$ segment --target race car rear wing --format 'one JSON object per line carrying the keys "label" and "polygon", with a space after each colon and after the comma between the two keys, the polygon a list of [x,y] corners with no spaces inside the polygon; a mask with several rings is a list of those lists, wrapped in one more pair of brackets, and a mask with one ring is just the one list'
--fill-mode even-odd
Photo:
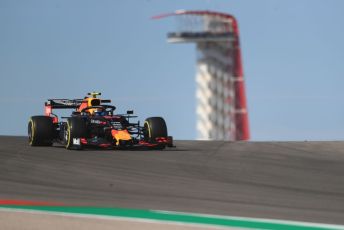
{"label": "race car rear wing", "polygon": [[[82,103],[88,102],[84,99],[48,99],[45,103],[45,115],[48,116],[54,115],[52,112],[53,109],[76,109],[80,107]],[[111,100],[107,100],[100,99],[100,102],[103,103],[111,103]]]}
{"label": "race car rear wing", "polygon": [[49,101],[45,102],[45,106],[50,106],[53,110],[53,108],[60,109],[74,109],[79,107],[83,101],[83,99],[49,99],[47,100]]}

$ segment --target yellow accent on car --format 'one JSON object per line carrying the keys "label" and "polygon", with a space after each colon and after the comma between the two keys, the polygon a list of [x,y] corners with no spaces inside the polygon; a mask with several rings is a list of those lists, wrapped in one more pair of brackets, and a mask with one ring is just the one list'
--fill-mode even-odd
{"label": "yellow accent on car", "polygon": [[88,94],[90,95],[94,98],[95,98],[99,95],[101,95],[101,93],[99,92],[92,92]]}
{"label": "yellow accent on car", "polygon": [[67,120],[67,141],[66,148],[68,149],[70,147],[71,141],[70,140],[71,134],[69,122]]}
{"label": "yellow accent on car", "polygon": [[119,145],[119,141],[121,140],[125,140],[127,141],[132,139],[131,136],[127,130],[113,130],[112,133],[113,138],[116,140],[116,145]]}
{"label": "yellow accent on car", "polygon": [[144,125],[145,124],[146,125],[147,123],[148,131],[148,135],[150,139],[151,137],[151,128],[148,121],[145,121]]}
{"label": "yellow accent on car", "polygon": [[32,119],[31,120],[30,118],[29,123],[31,123],[31,139],[29,143],[31,146],[33,144],[34,136],[35,132],[34,134],[34,123]]}

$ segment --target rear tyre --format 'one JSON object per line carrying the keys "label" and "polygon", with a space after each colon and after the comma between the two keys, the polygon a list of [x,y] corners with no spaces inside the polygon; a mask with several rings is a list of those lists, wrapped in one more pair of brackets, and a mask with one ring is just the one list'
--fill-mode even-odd
{"label": "rear tyre", "polygon": [[[80,117],[70,117],[72,118],[68,118],[68,119],[65,126],[65,145],[66,149],[82,149],[82,146],[80,142],[80,138],[85,138],[87,135],[87,127],[86,123],[84,119]],[[75,144],[74,142],[74,138],[79,139],[79,144]]]}
{"label": "rear tyre", "polygon": [[[146,141],[153,143],[155,143],[157,137],[162,137],[167,138],[168,135],[167,128],[165,120],[161,117],[150,117],[145,120],[144,126],[145,130],[144,137]],[[158,149],[162,149],[165,148],[165,145],[163,144],[157,146]]]}
{"label": "rear tyre", "polygon": [[54,132],[54,126],[52,118],[48,116],[32,116],[29,121],[28,126],[28,131],[29,145],[34,146],[51,146],[53,142]]}

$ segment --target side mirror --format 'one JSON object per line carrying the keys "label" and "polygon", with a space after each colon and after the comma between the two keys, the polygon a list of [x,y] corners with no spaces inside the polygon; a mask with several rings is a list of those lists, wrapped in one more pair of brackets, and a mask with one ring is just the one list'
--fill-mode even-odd
{"label": "side mirror", "polygon": [[127,113],[128,115],[132,115],[134,113],[133,110],[128,110]]}

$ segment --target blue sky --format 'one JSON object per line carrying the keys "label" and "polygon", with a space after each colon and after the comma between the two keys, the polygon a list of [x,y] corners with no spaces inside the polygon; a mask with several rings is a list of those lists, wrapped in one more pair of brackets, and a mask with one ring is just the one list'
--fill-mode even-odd
{"label": "blue sky", "polygon": [[86,93],[94,90],[101,91],[106,98],[112,98],[120,113],[133,108],[141,119],[151,116],[161,115],[167,120],[170,134],[177,139],[192,139],[196,138],[195,121],[195,68],[196,52],[193,44],[166,44],[166,33],[175,29],[175,22],[173,18],[162,20],[150,20],[151,16],[180,9],[197,10],[212,10],[233,14],[239,22],[252,140],[344,140],[344,13],[344,1],[338,0],[290,0],[286,1],[268,0],[253,1],[245,0],[176,0],[172,1],[166,0],[50,0],[0,0],[0,107],[0,135],[26,135],[27,123],[29,116],[43,113],[43,103],[48,98],[81,98]]}

